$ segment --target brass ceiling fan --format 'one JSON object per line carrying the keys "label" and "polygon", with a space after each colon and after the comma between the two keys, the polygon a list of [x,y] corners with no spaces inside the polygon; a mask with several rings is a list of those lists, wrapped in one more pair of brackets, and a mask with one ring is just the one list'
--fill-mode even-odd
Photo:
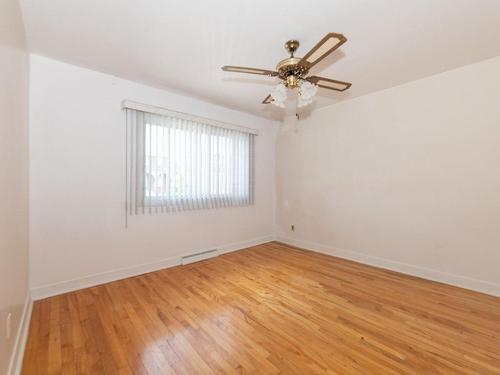
{"label": "brass ceiling fan", "polygon": [[284,103],[287,97],[287,89],[293,89],[298,88],[298,106],[300,107],[308,104],[312,102],[312,97],[316,94],[318,87],[338,91],[344,91],[351,87],[351,83],[315,76],[307,76],[311,68],[346,42],[347,38],[344,35],[336,33],[329,33],[322,39],[302,58],[293,56],[299,45],[299,41],[295,40],[290,40],[285,43],[285,48],[292,56],[279,62],[276,67],[276,71],[254,68],[235,66],[223,66],[222,70],[230,72],[247,73],[252,74],[263,75],[271,77],[278,77],[281,81],[261,103],[266,104],[272,103],[280,107],[284,108]]}

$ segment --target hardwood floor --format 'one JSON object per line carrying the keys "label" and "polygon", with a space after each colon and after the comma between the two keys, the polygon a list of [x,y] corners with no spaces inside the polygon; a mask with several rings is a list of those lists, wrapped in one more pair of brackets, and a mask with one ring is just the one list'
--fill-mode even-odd
{"label": "hardwood floor", "polygon": [[276,374],[500,374],[500,298],[416,278],[274,243],[269,243],[186,266],[180,266],[35,302],[22,374]]}

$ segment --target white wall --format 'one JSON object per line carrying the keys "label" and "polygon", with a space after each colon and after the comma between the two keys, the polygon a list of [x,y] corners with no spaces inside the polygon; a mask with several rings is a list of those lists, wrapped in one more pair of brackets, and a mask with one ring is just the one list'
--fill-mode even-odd
{"label": "white wall", "polygon": [[[132,267],[134,272],[150,270],[150,266],[136,268],[140,264],[154,263],[159,267],[174,264],[180,255],[212,248],[234,249],[252,242],[269,240],[273,234],[274,212],[274,168],[276,123],[257,117],[71,65],[32,55],[30,63],[30,149],[31,165],[30,180],[31,228],[30,233],[31,285],[37,297],[114,278],[126,276],[130,271],[119,271]],[[246,207],[131,217],[125,229],[125,123],[120,104],[124,98],[258,129],[260,133],[256,138],[255,205]]]}
{"label": "white wall", "polygon": [[[26,51],[24,29],[20,10],[17,0],[5,0],[0,2],[0,213],[0,374],[5,374],[12,354],[28,291],[28,57]],[[6,340],[6,318],[10,312],[12,316],[12,336]]]}
{"label": "white wall", "polygon": [[[500,83],[500,57],[318,110],[295,125],[290,118],[280,131],[276,156],[277,206],[274,212],[275,143],[276,123],[162,90],[156,89],[32,54],[30,89],[30,132],[31,286],[38,297],[174,264],[180,255],[212,248],[232,249],[271,239],[275,215],[278,238],[294,244],[495,294],[500,294],[500,230],[500,107],[497,100]],[[124,121],[120,103],[124,98],[260,129],[256,153],[256,204],[250,207],[133,217],[125,229]],[[289,230],[290,223],[296,225],[295,233]]]}
{"label": "white wall", "polygon": [[[286,241],[310,248],[500,295],[500,58],[496,58],[321,109],[301,120],[296,127],[289,118],[278,136],[277,153],[277,233]],[[290,231],[290,224],[295,224],[295,232]]]}

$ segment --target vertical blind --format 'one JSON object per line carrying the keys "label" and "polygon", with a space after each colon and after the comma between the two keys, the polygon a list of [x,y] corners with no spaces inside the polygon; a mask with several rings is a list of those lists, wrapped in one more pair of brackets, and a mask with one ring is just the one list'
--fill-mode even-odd
{"label": "vertical blind", "polygon": [[234,128],[215,125],[210,121],[171,112],[152,113],[132,108],[125,108],[127,127],[127,212],[131,214],[180,211],[249,205],[253,203],[253,158],[254,134]]}

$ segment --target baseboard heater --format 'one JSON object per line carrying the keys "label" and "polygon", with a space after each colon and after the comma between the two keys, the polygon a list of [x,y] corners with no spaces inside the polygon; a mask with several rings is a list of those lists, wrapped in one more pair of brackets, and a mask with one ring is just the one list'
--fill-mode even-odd
{"label": "baseboard heater", "polygon": [[181,257],[181,265],[185,265],[196,262],[208,259],[214,257],[218,255],[217,251],[219,251],[216,249],[211,249],[213,250],[209,250]]}

